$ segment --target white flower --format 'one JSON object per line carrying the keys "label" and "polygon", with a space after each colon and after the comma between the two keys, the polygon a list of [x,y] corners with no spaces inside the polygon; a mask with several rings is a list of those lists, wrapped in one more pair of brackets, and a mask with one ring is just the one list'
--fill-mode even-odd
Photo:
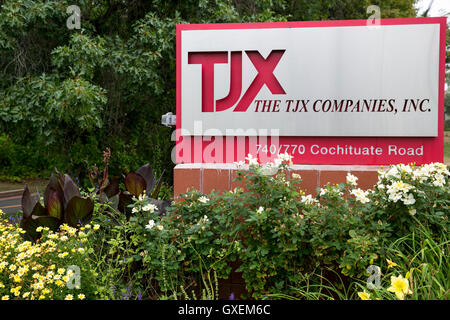
{"label": "white flower", "polygon": [[319,194],[320,196],[324,196],[328,191],[327,189],[321,188],[320,189],[320,193]]}
{"label": "white flower", "polygon": [[409,210],[409,214],[412,215],[412,216],[416,214],[416,209],[414,208],[410,208]]}
{"label": "white flower", "polygon": [[377,170],[378,175],[381,180],[385,178],[387,174],[387,172],[383,170]]}
{"label": "white flower", "polygon": [[132,213],[136,213],[140,211],[139,210],[138,207],[133,207],[132,212]]}
{"label": "white flower", "polygon": [[[396,202],[404,197],[404,196],[411,190],[415,188],[413,186],[403,182],[404,181],[396,181],[398,182],[393,182],[392,184],[387,186],[387,192],[389,196],[389,200]],[[408,201],[412,201],[410,197]]]}
{"label": "white flower", "polygon": [[391,176],[395,178],[400,178],[400,174],[397,167],[395,166],[393,166],[393,167],[389,169],[389,170],[386,174],[386,176]]}
{"label": "white flower", "polygon": [[402,198],[402,194],[400,193],[390,193],[389,196],[389,200],[390,200],[395,203],[396,202]]}
{"label": "white flower", "polygon": [[[261,169],[261,173],[264,175],[268,175],[270,176],[274,175],[278,172],[279,166],[279,164],[269,162],[265,164],[265,165],[257,169]],[[277,160],[276,158],[275,160]]]}
{"label": "white flower", "polygon": [[299,174],[293,173],[292,174],[292,178],[297,179],[301,179],[301,176]]}
{"label": "white flower", "polygon": [[399,164],[398,167],[399,168],[401,172],[406,173],[412,173],[413,171],[411,167],[412,166],[401,164]]}
{"label": "white flower", "polygon": [[348,173],[346,177],[346,182],[351,185],[356,186],[357,184],[357,182],[355,182],[359,179],[358,178],[350,173]]}
{"label": "white flower", "polygon": [[138,199],[139,201],[143,201],[145,198],[146,197],[145,190],[142,192],[143,193],[139,195]]}
{"label": "white flower", "polygon": [[351,192],[351,194],[355,196],[356,200],[362,203],[366,203],[370,202],[370,199],[367,197],[368,193],[367,191],[362,191],[364,190],[357,188],[359,189],[353,189]]}
{"label": "white flower", "polygon": [[407,196],[402,199],[403,203],[406,205],[411,205],[415,203],[416,201],[413,195],[414,194],[408,194]]}
{"label": "white flower", "polygon": [[258,164],[258,160],[257,158],[253,158],[251,154],[249,153],[247,157],[245,158],[248,162],[249,165],[256,165]]}
{"label": "white flower", "polygon": [[204,196],[202,196],[198,198],[198,201],[202,203],[207,203],[209,200],[210,199]]}
{"label": "white flower", "polygon": [[414,187],[402,181],[398,181],[398,182],[393,183],[388,189],[392,190],[397,191],[407,192],[413,188]]}
{"label": "white flower", "polygon": [[153,204],[148,204],[142,208],[142,210],[148,212],[148,210],[151,214],[152,213],[156,210],[158,210],[157,206]]}
{"label": "white flower", "polygon": [[301,202],[307,204],[313,204],[318,202],[318,200],[313,198],[312,195],[308,195],[306,196],[301,196]]}
{"label": "white flower", "polygon": [[162,231],[164,229],[163,225],[159,225],[155,227],[160,231]]}
{"label": "white flower", "polygon": [[278,167],[282,164],[283,160],[279,158],[275,158],[273,162],[273,165],[276,167]]}
{"label": "white flower", "polygon": [[260,214],[264,211],[264,207],[260,206],[256,211],[259,215]]}
{"label": "white flower", "polygon": [[444,176],[441,174],[436,174],[435,176],[435,180],[433,181],[433,185],[439,187],[444,186],[445,182]]}
{"label": "white flower", "polygon": [[240,161],[238,162],[234,162],[235,165],[239,168],[243,167],[245,165],[245,161]]}
{"label": "white flower", "polygon": [[236,194],[240,193],[241,189],[239,187],[235,187],[233,191],[231,192],[234,194]]}
{"label": "white flower", "polygon": [[292,160],[293,156],[286,152],[284,154],[280,154],[278,155],[278,159],[282,161],[280,162],[289,162],[287,163],[292,164]]}
{"label": "white flower", "polygon": [[155,224],[154,220],[149,220],[149,222],[145,227],[145,228],[150,229],[152,229],[155,225]]}

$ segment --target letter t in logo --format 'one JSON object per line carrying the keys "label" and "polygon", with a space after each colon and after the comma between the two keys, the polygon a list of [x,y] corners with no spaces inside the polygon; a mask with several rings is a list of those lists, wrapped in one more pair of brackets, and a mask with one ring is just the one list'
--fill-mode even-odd
{"label": "letter t in logo", "polygon": [[188,57],[188,64],[202,64],[202,112],[214,112],[214,103],[215,105],[214,96],[214,64],[219,63],[228,63],[228,52],[224,51],[219,52],[189,52]]}

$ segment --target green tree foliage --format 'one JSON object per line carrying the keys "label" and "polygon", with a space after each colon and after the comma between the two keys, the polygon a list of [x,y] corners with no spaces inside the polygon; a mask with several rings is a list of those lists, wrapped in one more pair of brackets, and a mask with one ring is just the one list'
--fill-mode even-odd
{"label": "green tree foliage", "polygon": [[[170,141],[171,130],[160,125],[160,116],[169,111],[175,112],[175,25],[182,23],[214,23],[303,20],[364,19],[369,16],[366,11],[368,4],[380,5],[382,18],[415,16],[414,0],[294,0],[179,0],[175,1],[161,0],[146,1],[102,0],[95,1],[81,0],[0,0],[0,123],[0,132],[4,134],[3,141],[27,147],[39,162],[19,161],[30,164],[29,172],[41,172],[45,174],[55,166],[76,176],[86,179],[88,164],[100,163],[106,146],[111,148],[112,156],[110,165],[112,174],[136,168],[139,164],[149,162],[158,173],[167,168],[167,180],[171,180],[172,165],[169,155],[174,143]],[[76,4],[81,10],[81,30],[66,28],[67,6]],[[0,143],[0,175],[7,175],[18,160],[4,153]],[[23,170],[16,174],[27,175]]]}

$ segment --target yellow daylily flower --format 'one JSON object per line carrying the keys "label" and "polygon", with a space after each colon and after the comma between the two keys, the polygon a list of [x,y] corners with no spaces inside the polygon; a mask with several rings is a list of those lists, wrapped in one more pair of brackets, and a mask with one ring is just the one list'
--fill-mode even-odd
{"label": "yellow daylily flower", "polygon": [[370,293],[368,293],[364,290],[363,292],[359,292],[357,293],[361,300],[371,300],[370,297]]}
{"label": "yellow daylily flower", "polygon": [[388,268],[389,270],[389,268],[398,266],[396,263],[389,259],[386,259],[386,260],[388,264],[387,270]]}
{"label": "yellow daylily flower", "polygon": [[395,293],[398,299],[403,300],[404,300],[406,294],[412,294],[412,292],[409,288],[409,281],[406,279],[401,275],[397,277],[391,275],[391,285],[387,290],[387,291]]}

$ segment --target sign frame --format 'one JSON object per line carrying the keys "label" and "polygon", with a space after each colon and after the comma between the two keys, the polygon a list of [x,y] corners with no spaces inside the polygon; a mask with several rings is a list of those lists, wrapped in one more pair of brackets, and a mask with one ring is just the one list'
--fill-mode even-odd
{"label": "sign frame", "polygon": [[[375,28],[368,24],[368,20],[352,20],[284,22],[244,23],[196,24],[177,24],[176,29],[176,147],[175,162],[180,163],[230,163],[243,160],[249,152],[255,157],[260,158],[261,162],[271,161],[273,154],[263,155],[258,151],[265,148],[271,153],[271,145],[276,145],[277,153],[290,152],[288,146],[297,146],[298,154],[294,154],[293,160],[295,164],[302,164],[369,165],[385,165],[414,162],[418,165],[433,162],[443,162],[444,126],[445,65],[446,45],[446,17],[435,18],[415,18],[379,19],[379,26],[400,25],[435,24],[440,25],[439,42],[438,117],[438,137],[362,137],[323,136],[317,137],[279,136],[273,144],[270,136],[256,142],[252,137],[184,136],[181,127],[182,112],[181,85],[181,66],[182,32],[186,30],[218,30],[241,29],[304,28],[339,27],[364,26]],[[224,147],[211,152],[207,146],[219,141]],[[362,148],[369,146],[373,147],[369,154],[361,154]],[[352,154],[352,150],[360,150],[360,155]],[[301,155],[299,146],[303,146],[305,152]],[[377,148],[382,148],[382,154],[377,153]]]}

